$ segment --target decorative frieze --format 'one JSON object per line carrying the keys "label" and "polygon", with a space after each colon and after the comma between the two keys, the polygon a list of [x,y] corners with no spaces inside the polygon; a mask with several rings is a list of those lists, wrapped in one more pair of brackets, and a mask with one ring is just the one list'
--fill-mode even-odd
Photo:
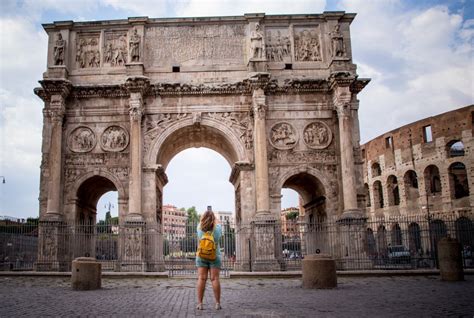
{"label": "decorative frieze", "polygon": [[246,149],[252,149],[253,145],[253,128],[252,121],[248,112],[231,112],[215,113],[217,112],[210,113],[210,112],[205,115],[210,118],[218,121],[224,123],[228,127],[235,131],[239,138],[244,142]]}
{"label": "decorative frieze", "polygon": [[335,152],[331,150],[307,151],[278,150],[274,150],[270,151],[268,157],[270,164],[283,164],[306,163],[333,163],[337,161]]}

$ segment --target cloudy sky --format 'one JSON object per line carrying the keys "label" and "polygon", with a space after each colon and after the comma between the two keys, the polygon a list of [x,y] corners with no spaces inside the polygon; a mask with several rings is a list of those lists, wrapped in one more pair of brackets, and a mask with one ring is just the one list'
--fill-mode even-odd
{"label": "cloudy sky", "polygon": [[[46,51],[47,37],[40,24],[62,20],[74,21],[120,19],[132,16],[167,17],[234,15],[255,12],[274,14],[316,13],[339,10],[358,13],[351,29],[354,62],[358,65],[358,75],[373,79],[360,95],[360,118],[362,143],[387,131],[422,118],[465,106],[473,103],[474,43],[474,0],[416,0],[348,0],[344,1],[320,0],[154,0],[16,0],[0,0],[0,175],[6,177],[6,184],[0,183],[0,214],[15,217],[38,216],[39,171],[41,152],[42,102],[32,93],[46,68]],[[204,149],[189,149],[177,155],[171,162],[166,171],[170,181],[165,189],[164,201],[181,207],[195,206],[200,210],[211,204],[215,210],[233,211],[233,189],[228,180],[230,168],[225,160],[217,153]],[[116,206],[116,197],[109,192],[98,204],[99,216],[104,214],[104,205],[110,201]],[[284,206],[294,205],[297,197],[292,191],[284,192]]]}

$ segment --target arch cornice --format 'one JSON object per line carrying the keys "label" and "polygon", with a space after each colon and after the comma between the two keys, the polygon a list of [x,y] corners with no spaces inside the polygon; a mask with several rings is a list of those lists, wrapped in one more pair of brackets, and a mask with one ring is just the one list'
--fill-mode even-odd
{"label": "arch cornice", "polygon": [[[233,166],[235,162],[242,161],[249,161],[249,157],[243,142],[231,128],[216,119],[206,117],[201,119],[199,126],[203,127],[208,127],[217,131],[227,142],[231,147],[235,154],[235,158],[231,158],[231,154],[227,153],[222,150],[220,151],[214,147],[209,147],[222,155],[228,161],[231,166]],[[145,165],[151,165],[157,163],[161,149],[165,146],[167,141],[172,135],[185,128],[191,128],[196,125],[193,118],[184,118],[174,123],[161,132],[158,136],[152,143],[148,151],[145,155]],[[160,162],[165,169],[169,162]],[[192,141],[189,141],[191,147]]]}

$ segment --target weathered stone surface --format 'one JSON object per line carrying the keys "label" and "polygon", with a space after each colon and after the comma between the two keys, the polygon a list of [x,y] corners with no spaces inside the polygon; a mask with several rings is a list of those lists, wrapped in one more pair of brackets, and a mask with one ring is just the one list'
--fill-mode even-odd
{"label": "weathered stone surface", "polygon": [[[262,270],[277,269],[281,256],[274,252],[278,240],[269,238],[275,225],[260,219],[278,220],[281,207],[278,197],[283,187],[296,188],[302,195],[305,220],[340,216],[344,212],[357,210],[356,190],[362,187],[362,180],[355,167],[359,164],[353,150],[359,147],[357,119],[357,94],[370,80],[357,78],[356,68],[351,59],[350,25],[355,15],[342,12],[326,12],[321,14],[269,16],[258,14],[230,17],[156,19],[141,17],[122,20],[91,22],[57,22],[43,25],[49,37],[47,70],[36,94],[45,101],[40,193],[40,218],[68,222],[96,219],[95,200],[108,191],[118,191],[119,220],[140,231],[145,228],[161,233],[161,194],[167,179],[165,171],[170,160],[179,152],[190,147],[207,147],[222,154],[233,170],[230,180],[235,188],[237,223],[255,224],[262,233],[254,259]],[[162,250],[137,240],[129,233],[121,238],[118,262],[125,267],[132,261],[147,268],[147,262],[158,268],[162,265]],[[243,252],[235,261],[245,269],[251,266],[243,261],[251,256]],[[253,237],[242,235],[236,244],[245,244]]]}
{"label": "weathered stone surface", "polygon": [[302,284],[303,288],[312,289],[328,289],[337,287],[336,264],[335,260],[330,257],[332,256],[325,254],[312,254],[306,256],[302,261]]}
{"label": "weathered stone surface", "polygon": [[461,250],[462,252],[461,245],[456,239],[454,239],[447,237],[439,240],[438,245],[438,260],[441,278],[442,280],[447,281],[460,281],[464,279],[462,259]]}
{"label": "weathered stone surface", "polygon": [[86,257],[79,257],[72,261],[71,278],[71,285],[73,290],[93,290],[101,288],[101,264],[94,259],[96,258]]}

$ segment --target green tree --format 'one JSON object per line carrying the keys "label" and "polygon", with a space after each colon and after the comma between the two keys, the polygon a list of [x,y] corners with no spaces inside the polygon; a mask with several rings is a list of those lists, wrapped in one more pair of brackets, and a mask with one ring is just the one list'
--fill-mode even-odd
{"label": "green tree", "polygon": [[285,216],[287,220],[296,220],[298,218],[299,214],[299,212],[297,211],[290,211],[292,212],[288,212]]}

